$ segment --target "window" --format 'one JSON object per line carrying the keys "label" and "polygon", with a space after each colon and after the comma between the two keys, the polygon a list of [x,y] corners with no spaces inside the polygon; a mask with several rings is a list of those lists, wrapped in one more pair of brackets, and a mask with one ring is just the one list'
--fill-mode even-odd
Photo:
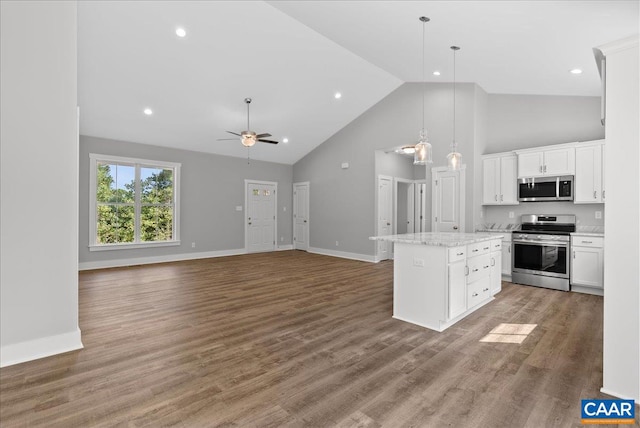
{"label": "window", "polygon": [[179,188],[180,164],[94,154],[90,154],[90,251],[170,245],[179,245]]}

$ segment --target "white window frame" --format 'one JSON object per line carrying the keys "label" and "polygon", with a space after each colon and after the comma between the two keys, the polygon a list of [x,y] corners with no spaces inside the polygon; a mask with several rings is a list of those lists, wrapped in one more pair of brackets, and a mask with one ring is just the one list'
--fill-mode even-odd
{"label": "white window frame", "polygon": [[[89,153],[90,165],[89,232],[89,251],[98,251],[173,246],[180,246],[180,196],[180,172],[181,164],[179,163],[133,158]],[[139,220],[141,207],[140,194],[140,167],[149,167],[172,168],[174,172],[173,177],[173,200],[174,208],[172,240],[152,242],[140,242],[140,221],[135,222],[134,242],[110,244],[97,244],[97,166],[98,162],[112,162],[133,165],[135,169],[135,218]]]}

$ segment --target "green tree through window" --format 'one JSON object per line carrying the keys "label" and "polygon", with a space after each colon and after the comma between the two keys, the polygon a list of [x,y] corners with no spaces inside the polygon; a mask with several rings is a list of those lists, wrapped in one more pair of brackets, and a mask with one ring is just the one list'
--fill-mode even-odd
{"label": "green tree through window", "polygon": [[170,167],[148,165],[147,161],[137,163],[135,159],[124,159],[121,163],[113,157],[104,156],[111,159],[100,159],[98,155],[91,155],[95,163],[95,211],[92,215],[96,225],[94,240],[96,246],[114,244],[163,242],[176,240],[176,227],[174,223],[176,216],[176,174],[180,164],[174,164]]}

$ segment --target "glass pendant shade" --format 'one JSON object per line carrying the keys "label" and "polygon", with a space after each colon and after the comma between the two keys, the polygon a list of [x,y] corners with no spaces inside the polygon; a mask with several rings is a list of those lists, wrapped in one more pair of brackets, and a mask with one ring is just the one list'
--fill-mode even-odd
{"label": "glass pendant shade", "polygon": [[462,155],[459,152],[455,151],[457,149],[453,148],[451,154],[450,152],[447,156],[448,168],[451,170],[459,170],[461,165],[461,159]]}
{"label": "glass pendant shade", "polygon": [[432,155],[432,145],[428,141],[425,130],[420,132],[420,138],[419,142],[415,145],[414,160],[414,165],[425,165],[433,162]]}

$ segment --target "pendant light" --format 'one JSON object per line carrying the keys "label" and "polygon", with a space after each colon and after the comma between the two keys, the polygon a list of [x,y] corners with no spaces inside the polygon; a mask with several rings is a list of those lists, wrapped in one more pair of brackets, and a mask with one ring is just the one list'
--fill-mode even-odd
{"label": "pendant light", "polygon": [[450,48],[453,52],[453,132],[453,136],[451,148],[451,152],[447,156],[448,169],[453,170],[459,170],[461,165],[461,159],[462,155],[457,151],[457,144],[455,136],[456,126],[456,60],[455,62],[456,51],[460,50],[460,47],[456,46],[451,46]]}
{"label": "pendant light", "polygon": [[419,142],[415,145],[414,160],[414,165],[425,165],[432,162],[432,147],[428,140],[427,132],[424,125],[425,117],[425,94],[426,90],[425,71],[425,24],[431,20],[427,17],[423,16],[418,19],[422,22],[423,31],[422,32],[422,75],[423,86],[422,101],[422,128],[419,135]]}

